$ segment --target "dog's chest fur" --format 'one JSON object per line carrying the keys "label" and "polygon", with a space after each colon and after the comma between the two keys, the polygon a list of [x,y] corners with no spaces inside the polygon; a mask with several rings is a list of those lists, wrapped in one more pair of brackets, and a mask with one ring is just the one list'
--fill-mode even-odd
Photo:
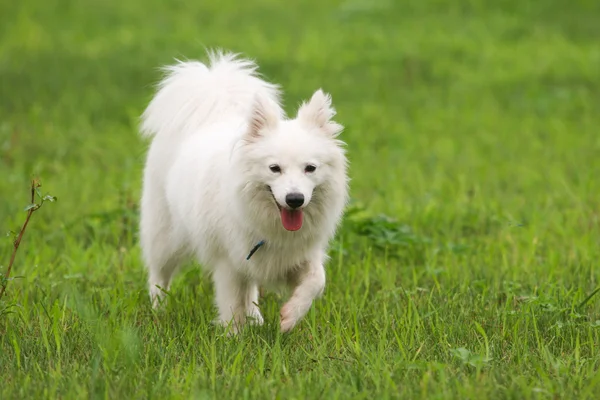
{"label": "dog's chest fur", "polygon": [[271,242],[267,241],[247,260],[244,258],[236,264],[239,270],[251,280],[267,285],[278,285],[287,283],[291,275],[310,260],[321,259],[318,250],[314,250],[307,248],[305,244],[290,242]]}

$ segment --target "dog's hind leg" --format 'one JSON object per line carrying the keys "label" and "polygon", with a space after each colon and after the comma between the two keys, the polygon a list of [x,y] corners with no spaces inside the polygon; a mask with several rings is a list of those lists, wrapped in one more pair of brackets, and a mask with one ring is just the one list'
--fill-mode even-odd
{"label": "dog's hind leg", "polygon": [[[156,254],[147,261],[148,265],[148,283],[150,296],[154,309],[164,302],[165,292],[169,289],[172,278],[178,267],[181,259],[177,253],[167,251],[160,255]],[[161,250],[157,248],[157,253]]]}
{"label": "dog's hind leg", "polygon": [[259,293],[257,285],[241,275],[232,267],[227,262],[223,261],[218,263],[213,273],[213,279],[215,287],[215,297],[219,315],[219,323],[224,326],[231,326],[234,333],[238,332],[245,323],[263,324],[263,319],[258,307],[258,301]]}
{"label": "dog's hind leg", "polygon": [[165,291],[169,289],[172,278],[178,267],[183,256],[180,243],[175,239],[171,226],[171,220],[165,199],[151,192],[152,187],[146,186],[142,200],[140,232],[140,239],[143,255],[148,272],[148,282],[151,301],[155,308],[161,304],[165,295]]}

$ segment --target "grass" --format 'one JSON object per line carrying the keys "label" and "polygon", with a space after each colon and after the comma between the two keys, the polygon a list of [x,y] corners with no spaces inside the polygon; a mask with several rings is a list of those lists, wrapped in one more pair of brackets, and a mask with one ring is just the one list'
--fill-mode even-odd
{"label": "grass", "polygon": [[[592,0],[492,1],[391,0],[206,2],[25,0],[0,4],[0,224],[3,231],[17,230],[25,219],[31,177],[41,177],[43,191],[59,198],[34,214],[17,255],[5,297],[0,300],[0,398],[365,398],[435,398],[594,399],[600,390],[600,297],[595,291],[599,287],[600,231],[600,112],[600,3]],[[136,236],[141,175],[146,145],[136,134],[138,119],[159,76],[158,67],[179,58],[202,58],[205,46],[227,48],[255,58],[268,78],[283,85],[289,111],[320,86],[332,93],[351,159],[352,205],[332,249],[326,293],[296,330],[285,336],[277,331],[280,299],[271,293],[262,302],[267,325],[246,330],[239,338],[227,338],[213,326],[212,288],[199,269],[191,265],[177,277],[166,312],[151,311]],[[13,247],[9,237],[0,245],[0,272],[5,273]]]}

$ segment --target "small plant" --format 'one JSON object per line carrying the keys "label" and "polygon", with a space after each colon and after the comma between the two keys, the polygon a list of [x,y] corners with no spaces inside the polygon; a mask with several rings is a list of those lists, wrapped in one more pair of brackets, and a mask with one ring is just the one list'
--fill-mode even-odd
{"label": "small plant", "polygon": [[488,365],[491,361],[490,357],[479,354],[474,353],[463,347],[451,349],[451,354],[459,360],[463,365],[467,365],[474,368],[478,370]]}
{"label": "small plant", "polygon": [[0,300],[5,293],[8,283],[11,280],[10,275],[15,259],[18,250],[24,234],[33,213],[41,208],[45,201],[53,202],[57,201],[56,197],[49,195],[42,195],[40,190],[41,184],[38,178],[31,180],[31,200],[30,204],[26,206],[24,210],[27,214],[25,221],[20,230],[14,237],[12,254],[5,274],[0,274]]}
{"label": "small plant", "polygon": [[423,237],[414,233],[410,226],[403,224],[394,218],[383,214],[377,215],[371,215],[361,204],[355,204],[347,208],[346,213],[346,227],[361,237],[365,237],[374,248],[383,251],[396,251],[403,248],[408,248],[423,244],[430,242],[429,238]]}

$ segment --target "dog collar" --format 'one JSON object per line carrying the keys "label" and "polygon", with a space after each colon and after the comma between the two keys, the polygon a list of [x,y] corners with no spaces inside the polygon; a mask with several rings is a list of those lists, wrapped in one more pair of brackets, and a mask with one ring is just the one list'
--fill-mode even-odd
{"label": "dog collar", "polygon": [[265,244],[265,240],[261,240],[253,247],[246,258],[246,260],[249,260],[252,256],[261,246]]}

